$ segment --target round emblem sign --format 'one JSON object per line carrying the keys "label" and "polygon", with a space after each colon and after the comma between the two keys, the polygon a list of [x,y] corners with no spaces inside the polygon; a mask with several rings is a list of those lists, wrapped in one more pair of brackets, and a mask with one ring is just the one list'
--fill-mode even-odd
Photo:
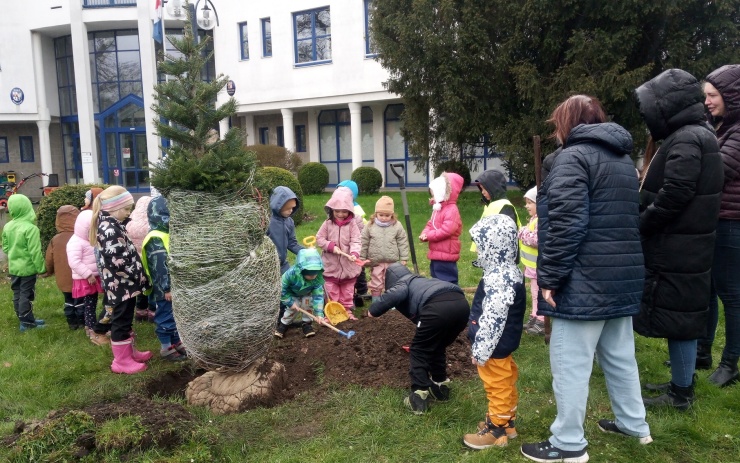
{"label": "round emblem sign", "polygon": [[229,80],[227,83],[226,87],[227,93],[229,96],[233,96],[235,93],[235,83],[233,80]]}
{"label": "round emblem sign", "polygon": [[14,104],[19,105],[23,103],[24,99],[24,93],[21,88],[16,87],[11,90],[10,95],[11,100]]}

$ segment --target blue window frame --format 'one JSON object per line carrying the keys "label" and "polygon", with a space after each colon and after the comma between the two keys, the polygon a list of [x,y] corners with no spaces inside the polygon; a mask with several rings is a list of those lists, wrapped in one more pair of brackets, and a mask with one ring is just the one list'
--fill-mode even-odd
{"label": "blue window frame", "polygon": [[271,20],[268,16],[267,18],[261,18],[262,32],[262,39],[263,57],[272,57],[272,49],[271,26]]}
{"label": "blue window frame", "polygon": [[373,0],[364,0],[365,14],[365,57],[373,57],[377,56],[377,52],[373,41],[371,36],[370,25],[372,19],[373,11]]}
{"label": "blue window frame", "polygon": [[326,166],[329,172],[329,184],[333,186],[344,180],[350,179],[352,171],[352,151],[350,119],[350,109],[337,109],[335,110],[322,110],[319,115],[319,140],[320,162]]}
{"label": "blue window frame", "polygon": [[259,128],[259,140],[260,144],[266,145],[269,144],[269,128],[267,127],[263,127]]}
{"label": "blue window frame", "polygon": [[330,8],[327,6],[321,8],[293,13],[294,27],[295,51],[295,62],[296,66],[327,63],[331,62],[331,29]]}
{"label": "blue window frame", "polygon": [[249,60],[249,52],[248,33],[247,22],[242,22],[238,24],[239,28],[240,44],[240,60]]}
{"label": "blue window frame", "polygon": [[306,152],[306,125],[295,125],[295,136],[296,152]]}
{"label": "blue window frame", "polygon": [[278,126],[277,129],[277,145],[281,147],[285,147],[284,138],[284,130],[283,126]]}
{"label": "blue window frame", "polygon": [[480,173],[490,169],[496,169],[506,173],[509,178],[509,183],[513,183],[510,171],[504,166],[502,154],[495,151],[490,145],[489,136],[485,135],[474,145],[464,145],[463,150],[463,160],[470,166],[471,176],[474,180]]}
{"label": "blue window frame", "polygon": [[0,137],[0,163],[7,163],[9,162],[7,137]]}
{"label": "blue window frame", "polygon": [[20,154],[21,162],[34,162],[34,156],[33,137],[29,136],[20,136],[19,138]]}
{"label": "blue window frame", "polygon": [[393,174],[390,168],[390,164],[400,162],[404,164],[405,181],[408,186],[427,186],[429,181],[428,176],[428,164],[418,173],[413,158],[409,156],[407,143],[401,135],[400,130],[402,125],[401,114],[404,108],[404,104],[395,104],[393,105],[388,105],[384,113],[384,130],[385,132],[384,143],[386,166],[386,172],[385,179],[386,186],[398,186],[397,178]]}

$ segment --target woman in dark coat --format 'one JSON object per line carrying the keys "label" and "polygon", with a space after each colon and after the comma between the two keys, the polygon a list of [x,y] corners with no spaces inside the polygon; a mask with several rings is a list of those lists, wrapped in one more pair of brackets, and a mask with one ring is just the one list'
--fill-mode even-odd
{"label": "woman in dark coat", "polygon": [[[720,154],[724,165],[724,183],[718,223],[712,277],[715,290],[724,305],[726,342],[719,366],[709,378],[710,382],[721,387],[727,386],[737,381],[740,377],[738,370],[738,359],[740,355],[740,279],[738,275],[740,268],[740,64],[723,66],[709,74],[704,85],[705,103],[711,115],[716,128]],[[705,360],[704,365],[711,369],[711,350],[718,321],[718,310],[717,299],[713,296],[711,302],[707,337],[699,340],[697,356],[703,355]]]}
{"label": "woman in dark coat", "polygon": [[634,329],[643,336],[667,338],[671,363],[671,382],[651,388],[665,391],[660,397],[643,399],[647,406],[668,405],[685,411],[694,401],[694,375],[697,339],[705,335],[707,319],[716,225],[719,213],[723,173],[716,138],[704,115],[703,94],[699,82],[690,74],[679,69],[670,69],[639,87],[635,92],[640,112],[654,140],[663,142],[645,170],[640,196],[640,230],[646,269],[644,291],[639,315],[634,318]]}

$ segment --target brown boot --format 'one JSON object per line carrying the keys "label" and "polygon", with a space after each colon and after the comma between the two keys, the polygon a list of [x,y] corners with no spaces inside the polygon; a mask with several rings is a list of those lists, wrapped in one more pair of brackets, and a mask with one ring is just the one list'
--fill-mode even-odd
{"label": "brown boot", "polygon": [[[513,439],[519,436],[518,435],[515,425],[515,419],[510,419],[507,426],[505,429],[508,439]],[[486,421],[479,421],[477,427],[477,431],[482,431],[486,426]]]}
{"label": "brown boot", "polygon": [[508,438],[505,426],[498,426],[493,424],[487,420],[486,425],[483,430],[478,431],[476,434],[466,434],[463,438],[463,442],[466,446],[477,450],[481,450],[493,447],[504,447],[508,445]]}
{"label": "brown boot", "polygon": [[104,334],[100,334],[93,332],[91,333],[90,339],[93,344],[100,346],[105,346],[110,345],[111,341],[109,337]]}

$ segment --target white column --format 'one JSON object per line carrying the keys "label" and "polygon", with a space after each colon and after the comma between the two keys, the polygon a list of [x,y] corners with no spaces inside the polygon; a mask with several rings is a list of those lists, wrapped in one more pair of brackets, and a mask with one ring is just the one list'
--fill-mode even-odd
{"label": "white column", "polygon": [[244,133],[246,138],[245,143],[247,145],[255,145],[257,141],[255,133],[254,120],[254,114],[244,114]]}
{"label": "white column", "polygon": [[293,109],[281,109],[283,120],[283,124],[284,144],[286,149],[293,153],[295,152],[295,139],[294,118]]}
{"label": "white column", "polygon": [[71,35],[77,94],[78,120],[80,135],[80,148],[82,155],[83,183],[94,183],[99,182],[99,155],[97,151],[94,120],[94,110],[91,86],[91,76],[87,30],[86,24],[82,22],[82,3],[78,0],[69,0],[70,12]]}
{"label": "white column", "polygon": [[225,118],[219,121],[219,126],[220,138],[222,141],[225,137],[229,129],[229,118]]}
{"label": "white column", "polygon": [[[32,32],[32,39],[33,59],[35,82],[35,88],[37,100],[37,108],[38,116],[37,125],[39,133],[39,143],[41,167],[41,172],[46,173],[53,173],[51,154],[49,130],[50,122],[50,114],[47,102],[46,91],[41,35],[37,32]],[[48,184],[48,177],[42,177],[43,186]]]}
{"label": "white column", "polygon": [[383,178],[383,184],[385,187],[386,181],[385,139],[384,138],[385,134],[384,129],[384,116],[385,104],[377,104],[371,106],[373,114],[373,140],[374,162],[374,167],[380,171]]}
{"label": "white column", "polygon": [[362,122],[361,115],[362,105],[359,103],[349,103],[351,130],[352,162],[352,169],[353,171],[362,166]]}
{"label": "white column", "polygon": [[319,137],[318,110],[314,109],[308,109],[307,120],[308,124],[307,131],[309,158],[309,162],[320,162],[320,147],[319,149],[320,142]]}
{"label": "white column", "polygon": [[155,121],[158,117],[152,108],[154,101],[153,96],[157,82],[156,53],[155,43],[153,39],[153,25],[150,12],[152,5],[148,2],[137,2],[138,32],[141,65],[142,85],[144,104],[146,135],[147,153],[150,163],[157,163],[161,158],[160,138],[156,133]]}

